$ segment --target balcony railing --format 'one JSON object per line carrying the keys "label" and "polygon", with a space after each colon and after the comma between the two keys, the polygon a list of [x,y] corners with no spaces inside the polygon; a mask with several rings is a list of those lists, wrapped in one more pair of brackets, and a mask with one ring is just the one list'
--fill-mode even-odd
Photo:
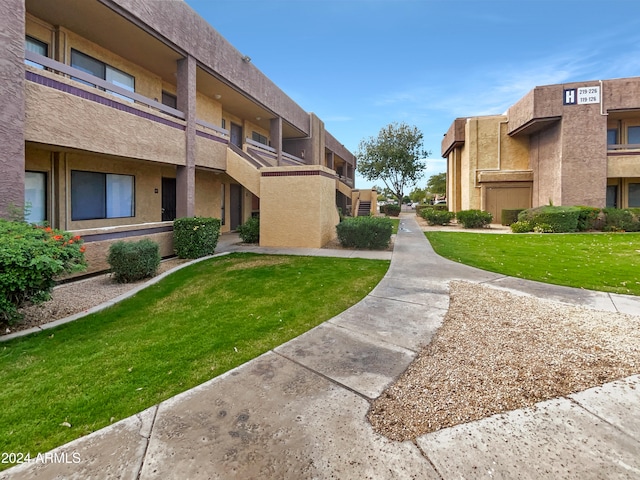
{"label": "balcony railing", "polygon": [[184,120],[185,116],[183,112],[151,99],[125,89],[99,78],[72,67],[49,58],[30,51],[25,51],[25,58],[30,61],[43,66],[46,69],[78,79],[119,95],[162,112],[171,116]]}

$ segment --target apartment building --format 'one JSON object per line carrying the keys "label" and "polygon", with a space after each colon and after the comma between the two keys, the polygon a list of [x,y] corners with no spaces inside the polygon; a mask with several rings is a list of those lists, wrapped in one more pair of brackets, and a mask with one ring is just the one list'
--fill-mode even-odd
{"label": "apartment building", "polygon": [[354,189],[355,156],[327,131],[321,119],[301,108],[183,1],[121,0],[4,0],[0,6],[0,142],[0,214],[6,215],[12,206],[30,205],[29,220],[76,232],[85,239],[90,270],[105,268],[104,257],[111,241],[148,237],[160,243],[162,256],[172,255],[172,219],[194,215],[221,218],[223,233],[234,230],[252,215],[261,214],[261,243],[266,246],[319,247],[335,237],[339,206],[346,211],[369,195]]}
{"label": "apartment building", "polygon": [[480,209],[488,211],[499,221],[502,209],[527,208],[550,204],[624,208],[640,206],[640,77],[591,81],[536,87],[511,107],[504,115],[458,118],[451,125],[442,142],[442,156],[447,159],[447,192],[449,208],[453,211]]}

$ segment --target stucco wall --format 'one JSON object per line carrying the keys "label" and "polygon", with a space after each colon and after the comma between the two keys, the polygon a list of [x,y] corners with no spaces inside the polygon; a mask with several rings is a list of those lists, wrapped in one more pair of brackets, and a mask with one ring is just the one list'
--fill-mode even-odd
{"label": "stucco wall", "polygon": [[340,220],[335,203],[335,174],[329,168],[317,166],[283,167],[266,168],[262,170],[260,190],[261,219],[260,246],[268,246],[320,248],[336,237],[336,226]]}
{"label": "stucco wall", "polygon": [[531,136],[530,141],[530,161],[534,175],[532,202],[533,207],[549,204],[550,201],[557,205],[561,205],[561,128],[559,123]]}
{"label": "stucco wall", "polygon": [[[49,87],[27,81],[25,86],[26,94],[26,103],[25,140],[41,143],[139,159],[170,163],[179,165],[185,163],[185,131],[181,130],[104,105]],[[79,88],[77,82],[66,81],[62,77],[38,71],[38,74],[47,76]],[[117,99],[105,93],[104,97],[117,101]],[[129,105],[144,111],[140,105]],[[91,93],[99,95],[99,91],[92,89]],[[172,119],[176,124],[180,124],[180,120]]]}
{"label": "stucco wall", "polygon": [[5,216],[10,210],[12,205],[20,208],[24,203],[24,162],[25,149],[23,129],[24,129],[24,67],[25,9],[23,0],[3,0],[0,5],[0,105],[0,166],[0,216]]}

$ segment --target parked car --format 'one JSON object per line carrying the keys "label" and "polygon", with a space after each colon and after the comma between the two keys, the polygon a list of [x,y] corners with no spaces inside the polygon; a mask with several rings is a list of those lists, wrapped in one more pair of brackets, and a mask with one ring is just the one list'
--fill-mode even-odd
{"label": "parked car", "polygon": [[446,205],[447,202],[446,199],[440,199],[442,200],[438,200],[434,201],[433,205]]}

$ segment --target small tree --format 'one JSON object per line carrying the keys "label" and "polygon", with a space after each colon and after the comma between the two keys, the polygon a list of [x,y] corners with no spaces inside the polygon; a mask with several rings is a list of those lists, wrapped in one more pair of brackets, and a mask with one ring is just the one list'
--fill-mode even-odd
{"label": "small tree", "polygon": [[405,186],[413,184],[422,177],[425,164],[422,160],[431,153],[423,149],[423,134],[415,127],[411,127],[403,123],[393,123],[381,129],[377,137],[371,137],[360,142],[356,156],[358,161],[357,169],[367,181],[381,180],[397,199],[403,199]]}
{"label": "small tree", "polygon": [[445,172],[430,176],[427,182],[427,190],[432,194],[442,195],[446,194],[446,172]]}

